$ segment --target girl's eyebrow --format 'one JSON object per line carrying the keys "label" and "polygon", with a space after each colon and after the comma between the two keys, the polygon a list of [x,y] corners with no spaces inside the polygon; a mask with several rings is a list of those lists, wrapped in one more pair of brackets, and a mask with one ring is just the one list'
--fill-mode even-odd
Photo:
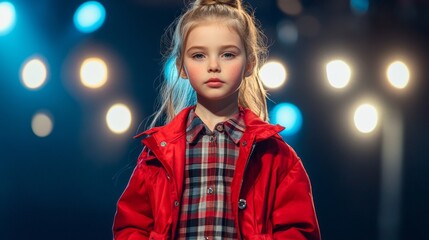
{"label": "girl's eyebrow", "polygon": [[[219,47],[221,48],[219,49],[223,50],[227,49],[232,48],[237,51],[241,52],[240,48],[235,45],[224,45]],[[207,50],[207,47],[203,46],[191,46],[188,50],[187,48],[187,52],[194,50]]]}

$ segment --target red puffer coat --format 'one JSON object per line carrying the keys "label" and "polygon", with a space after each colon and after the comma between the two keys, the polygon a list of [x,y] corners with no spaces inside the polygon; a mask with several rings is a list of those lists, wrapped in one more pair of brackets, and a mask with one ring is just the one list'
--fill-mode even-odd
{"label": "red puffer coat", "polygon": [[[277,126],[271,125],[261,120],[249,110],[245,109],[244,120],[246,128],[241,140],[239,154],[231,187],[232,197],[231,203],[240,239],[321,239],[313,202],[310,183],[301,161],[291,147],[286,144],[277,133],[284,128]],[[178,222],[184,175],[185,153],[185,139],[186,119],[191,108],[186,108],[180,113],[166,126],[153,128],[135,137],[146,136],[142,141],[144,147],[127,187],[118,202],[113,227],[114,239],[120,240],[161,239],[174,239],[174,235]]]}

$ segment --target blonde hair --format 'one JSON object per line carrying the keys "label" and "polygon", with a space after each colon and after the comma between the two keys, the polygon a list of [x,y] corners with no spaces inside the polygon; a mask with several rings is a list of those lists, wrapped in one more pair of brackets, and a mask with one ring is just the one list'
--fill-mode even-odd
{"label": "blonde hair", "polygon": [[150,127],[157,125],[157,123],[166,124],[182,110],[186,107],[196,104],[197,99],[196,94],[189,82],[181,79],[178,73],[183,69],[183,54],[186,41],[190,31],[201,21],[214,20],[223,20],[237,31],[244,44],[247,60],[253,66],[244,78],[239,90],[238,105],[244,107],[249,108],[263,120],[268,121],[267,105],[266,101],[267,93],[263,87],[258,75],[258,70],[261,62],[265,61],[266,51],[264,36],[257,26],[255,18],[243,6],[241,0],[197,0],[169,27],[171,38],[170,45],[165,56],[164,69],[164,81],[162,81],[160,88],[160,96],[157,110],[154,114]]}

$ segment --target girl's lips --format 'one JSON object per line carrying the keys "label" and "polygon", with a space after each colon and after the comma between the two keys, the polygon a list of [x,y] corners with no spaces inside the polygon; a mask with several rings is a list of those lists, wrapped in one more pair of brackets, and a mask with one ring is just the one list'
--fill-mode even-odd
{"label": "girl's lips", "polygon": [[216,78],[213,78],[209,79],[206,83],[206,85],[210,87],[217,88],[221,87],[224,83],[224,82],[219,79]]}
{"label": "girl's lips", "polygon": [[224,82],[217,78],[211,78],[205,83],[219,83],[217,82],[222,83]]}

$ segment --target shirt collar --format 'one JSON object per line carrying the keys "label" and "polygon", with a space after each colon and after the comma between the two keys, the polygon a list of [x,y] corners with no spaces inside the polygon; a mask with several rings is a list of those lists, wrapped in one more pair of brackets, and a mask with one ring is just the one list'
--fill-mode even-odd
{"label": "shirt collar", "polygon": [[[240,108],[238,113],[233,116],[229,119],[221,123],[215,124],[217,125],[222,124],[225,131],[232,141],[236,144],[240,141],[245,129],[244,116],[244,111]],[[197,115],[194,108],[189,113],[187,120],[186,137],[188,143],[194,143],[197,139],[200,133],[204,134],[208,131],[209,132],[208,128],[204,123]]]}

